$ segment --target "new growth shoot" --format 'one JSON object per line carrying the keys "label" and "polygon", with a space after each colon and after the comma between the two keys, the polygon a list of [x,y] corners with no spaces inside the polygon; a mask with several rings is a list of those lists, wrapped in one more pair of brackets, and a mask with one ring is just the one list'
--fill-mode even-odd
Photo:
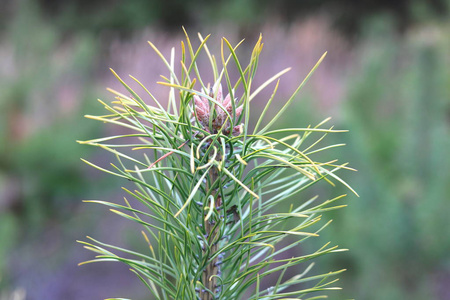
{"label": "new growth shoot", "polygon": [[[331,184],[339,182],[351,189],[336,173],[341,169],[354,170],[334,160],[323,162],[316,161],[316,154],[342,145],[319,145],[328,134],[342,132],[325,125],[328,119],[315,126],[300,128],[274,129],[273,125],[285,112],[300,90],[324,58],[325,53],[282,108],[271,117],[271,104],[276,95],[280,78],[288,69],[281,71],[257,87],[253,83],[263,45],[261,36],[254,47],[248,64],[244,64],[238,57],[237,51],[242,42],[233,47],[227,39],[222,39],[220,56],[212,55],[207,45],[209,36],[204,38],[199,34],[199,46],[195,47],[186,33],[186,41],[181,43],[180,63],[176,65],[177,57],[173,48],[168,59],[149,42],[168,70],[167,76],[162,76],[161,88],[167,90],[169,98],[167,105],[160,101],[135,78],[131,77],[145,91],[140,95],[113,71],[114,75],[124,87],[124,92],[109,90],[116,96],[112,104],[100,101],[108,112],[104,115],[86,117],[113,125],[125,127],[129,133],[94,139],[80,143],[101,147],[115,155],[117,162],[106,168],[85,161],[90,165],[100,170],[136,183],[136,189],[123,188],[127,196],[123,204],[97,200],[87,201],[109,206],[112,212],[142,226],[143,241],[149,245],[146,251],[134,251],[100,242],[91,238],[89,242],[81,242],[88,249],[98,253],[93,261],[117,261],[127,264],[148,289],[155,299],[268,299],[296,299],[312,292],[319,295],[328,290],[336,289],[334,277],[344,270],[311,275],[312,264],[305,263],[316,257],[343,250],[328,243],[311,253],[299,253],[296,249],[310,238],[314,238],[329,223],[320,225],[322,213],[345,206],[337,203],[343,196],[320,202],[317,197],[306,199],[302,191],[322,180]],[[251,107],[255,102],[267,104],[258,118],[252,117]],[[198,60],[207,57],[212,67],[209,72],[199,69]],[[270,99],[261,99],[259,92],[268,87],[274,88]],[[213,82],[203,81],[203,73],[214,78]],[[294,270],[297,275],[290,277],[285,276],[288,269]],[[232,79],[230,69],[237,71],[238,78]],[[141,206],[132,206],[130,199],[140,202]],[[255,125],[253,130],[249,130],[251,121]],[[314,282],[309,287],[303,282]]]}

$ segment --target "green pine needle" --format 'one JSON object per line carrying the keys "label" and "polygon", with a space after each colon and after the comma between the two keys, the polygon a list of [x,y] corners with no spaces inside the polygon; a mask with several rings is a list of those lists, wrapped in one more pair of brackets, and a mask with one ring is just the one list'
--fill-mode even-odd
{"label": "green pine needle", "polygon": [[[309,262],[317,257],[344,250],[327,244],[316,251],[297,256],[293,250],[309,239],[315,237],[330,223],[317,227],[321,220],[320,214],[346,206],[334,203],[346,195],[320,202],[316,198],[302,200],[301,195],[304,190],[322,180],[332,184],[337,181],[356,193],[337,173],[341,169],[354,170],[332,159],[324,162],[316,161],[313,156],[344,144],[317,146],[327,135],[346,131],[322,127],[328,119],[314,127],[271,129],[325,57],[325,53],[282,108],[264,126],[263,121],[267,116],[279,85],[279,78],[290,69],[282,70],[258,87],[253,84],[262,47],[262,37],[256,42],[248,66],[242,63],[237,52],[238,45],[234,46],[224,38],[221,44],[220,65],[207,46],[208,37],[199,36],[200,45],[195,49],[186,32],[186,42],[181,44],[181,70],[179,75],[175,69],[175,49],[171,50],[170,58],[165,58],[153,43],[148,42],[167,68],[168,73],[159,84],[170,89],[167,109],[135,78],[131,76],[145,91],[155,106],[150,105],[115,72],[110,70],[131,96],[109,89],[117,99],[110,105],[100,101],[107,111],[107,115],[85,117],[127,129],[128,133],[82,141],[78,143],[99,147],[115,155],[117,162],[108,168],[83,160],[91,166],[109,174],[132,181],[138,188],[134,191],[123,189],[127,194],[142,204],[138,210],[125,198],[125,205],[99,200],[85,201],[108,206],[111,212],[143,227],[143,231],[138,234],[148,247],[145,253],[103,243],[90,238],[91,242],[79,242],[98,255],[91,262],[116,261],[127,264],[155,299],[242,299],[299,299],[310,293],[315,293],[309,299],[322,299],[330,291],[337,289],[335,277],[345,270],[312,275],[313,264]],[[251,121],[250,102],[261,101],[258,97],[261,91],[273,84],[273,92],[257,121],[253,134],[247,130]],[[197,62],[204,57],[209,61],[215,82],[208,84],[201,77],[206,71],[199,69]],[[232,64],[239,73],[238,79],[233,83],[229,70]],[[301,272],[287,279],[288,269]],[[289,199],[295,199],[295,204],[290,207],[283,205]],[[222,91],[219,85],[223,80],[226,84]]]}

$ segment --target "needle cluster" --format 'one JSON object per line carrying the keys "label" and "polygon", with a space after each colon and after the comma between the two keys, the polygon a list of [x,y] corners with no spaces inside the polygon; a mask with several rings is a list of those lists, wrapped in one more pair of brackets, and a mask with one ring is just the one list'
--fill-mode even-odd
{"label": "needle cluster", "polygon": [[[145,96],[141,96],[113,71],[127,92],[110,91],[117,97],[110,105],[101,101],[108,113],[101,116],[87,116],[88,118],[127,128],[129,133],[79,142],[99,147],[115,155],[117,162],[107,169],[86,161],[90,165],[109,174],[134,182],[137,189],[123,188],[127,196],[123,204],[100,200],[86,201],[109,206],[112,212],[142,226],[142,236],[149,249],[145,251],[134,251],[104,243],[90,238],[89,242],[82,241],[86,248],[98,254],[94,260],[86,262],[115,261],[125,263],[143,282],[155,299],[192,299],[213,300],[303,298],[307,294],[314,292],[313,298],[320,297],[324,291],[336,289],[334,277],[344,270],[311,275],[312,263],[307,262],[319,256],[343,250],[328,243],[311,253],[301,253],[296,250],[303,243],[316,236],[329,223],[321,224],[321,214],[345,205],[335,205],[344,195],[320,202],[317,197],[306,199],[302,192],[317,182],[340,183],[352,189],[335,173],[342,169],[354,170],[334,160],[319,162],[314,159],[316,154],[342,145],[319,145],[329,133],[344,132],[324,126],[328,119],[315,126],[273,130],[273,125],[283,114],[325,55],[318,62],[281,109],[271,117],[269,123],[264,121],[277,91],[279,79],[288,69],[281,71],[256,88],[252,85],[263,44],[260,37],[253,49],[248,65],[243,65],[236,52],[239,45],[233,46],[223,38],[219,59],[210,53],[206,43],[209,37],[199,37],[200,46],[195,49],[186,33],[186,41],[181,44],[181,74],[176,74],[174,48],[169,58],[164,57],[153,44],[148,42],[167,67],[170,74],[158,83],[168,91],[169,99],[167,106],[158,101],[149,90],[136,79],[132,77],[145,91]],[[210,61],[214,78],[213,87],[203,82],[197,62],[202,53]],[[250,131],[251,101],[266,102],[266,106]],[[274,88],[270,99],[260,99],[259,92],[270,85]],[[239,77],[233,82],[230,77],[229,68],[237,70]],[[129,199],[142,203],[138,209]],[[228,91],[224,97],[222,82]]]}

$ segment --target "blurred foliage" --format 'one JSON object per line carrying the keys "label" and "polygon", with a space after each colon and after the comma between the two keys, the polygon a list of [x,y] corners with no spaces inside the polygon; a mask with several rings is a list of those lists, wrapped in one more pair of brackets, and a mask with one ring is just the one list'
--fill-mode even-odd
{"label": "blurred foliage", "polygon": [[339,226],[333,226],[332,238],[341,241],[340,245],[351,250],[344,259],[329,262],[349,269],[342,296],[363,299],[448,299],[439,294],[440,286],[436,279],[439,273],[450,273],[448,210],[448,203],[450,191],[450,158],[447,153],[450,148],[450,88],[449,53],[448,31],[434,26],[401,38],[395,35],[389,28],[374,26],[376,30],[369,33],[359,50],[358,61],[363,62],[354,71],[355,76],[350,76],[348,101],[343,105],[343,128],[349,128],[347,152],[341,153],[345,161],[352,161],[352,166],[359,170],[358,175],[349,174],[348,181],[356,187],[361,198],[351,201],[349,207],[333,217]]}
{"label": "blurred foliage", "polygon": [[0,71],[0,242],[0,287],[8,281],[5,271],[8,260],[3,259],[19,243],[25,240],[31,243],[48,223],[56,224],[70,217],[73,207],[79,204],[79,197],[94,188],[84,173],[79,160],[79,156],[90,155],[84,148],[75,143],[76,139],[84,138],[97,131],[93,124],[88,122],[79,123],[85,110],[92,111],[91,105],[94,91],[90,83],[97,49],[96,42],[88,35],[80,35],[73,41],[64,40],[64,36],[55,28],[50,26],[40,18],[35,9],[30,3],[23,1],[24,6],[8,26],[8,30],[5,34],[5,43],[0,44],[4,63]]}
{"label": "blurred foliage", "polygon": [[[415,23],[438,18],[444,19],[449,17],[450,0],[401,0],[397,1],[349,0],[280,0],[276,1],[264,0],[221,0],[217,1],[195,0],[184,1],[180,0],[68,0],[64,1],[54,0],[35,0],[46,16],[54,21],[57,26],[66,31],[87,30],[97,32],[104,30],[125,33],[150,25],[158,25],[167,30],[179,30],[182,25],[192,28],[206,24],[221,22],[230,22],[244,29],[274,18],[282,19],[285,24],[309,14],[318,12],[327,14],[341,30],[349,34],[358,33],[367,20],[380,15],[384,15],[395,20],[396,28],[402,30]],[[15,1],[9,0],[3,0],[10,4]],[[8,17],[6,8],[3,16]]]}
{"label": "blurred foliage", "polygon": [[[66,197],[73,198],[75,193],[85,185],[80,182],[81,173],[77,155],[85,150],[74,144],[74,139],[83,137],[96,129],[91,124],[79,123],[79,118],[93,101],[85,101],[91,98],[89,83],[92,72],[92,61],[95,56],[95,42],[88,36],[80,36],[72,43],[66,46],[61,43],[63,36],[54,28],[47,26],[30,8],[22,11],[10,26],[8,39],[12,42],[9,46],[8,69],[1,76],[0,100],[2,129],[0,135],[1,141],[0,170],[8,174],[13,174],[27,184],[20,189],[24,193],[17,196],[26,199],[31,196],[30,205],[38,205],[41,201],[46,202],[46,210],[52,209],[55,204],[49,195],[60,194],[55,198]],[[72,94],[65,93],[65,89],[69,90]]]}
{"label": "blurred foliage", "polygon": [[361,29],[367,24],[367,20],[384,16],[395,20],[395,28],[399,30],[403,30],[409,26],[426,19],[447,18],[450,7],[450,2],[447,0],[400,0],[396,1],[384,0],[372,1],[374,0],[307,0],[303,1],[289,0],[282,0],[278,1],[265,1],[272,6],[270,10],[279,12],[284,19],[293,20],[299,16],[313,12],[323,12],[329,15],[334,22],[336,27],[348,34],[360,33]]}

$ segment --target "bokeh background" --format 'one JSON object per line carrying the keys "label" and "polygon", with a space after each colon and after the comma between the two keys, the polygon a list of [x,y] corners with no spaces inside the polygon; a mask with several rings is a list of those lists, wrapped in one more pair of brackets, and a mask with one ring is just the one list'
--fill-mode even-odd
{"label": "bokeh background", "polygon": [[[95,99],[111,100],[104,87],[120,88],[107,70],[110,66],[123,76],[131,73],[163,99],[166,95],[155,83],[165,69],[145,41],[150,40],[167,56],[172,46],[179,47],[183,24],[194,39],[198,31],[205,35],[211,33],[213,43],[225,35],[233,44],[246,37],[240,51],[245,57],[262,31],[265,43],[258,75],[261,81],[290,65],[294,69],[281,80],[277,101],[281,105],[326,50],[328,55],[279,126],[304,126],[317,123],[329,116],[337,127],[351,132],[328,137],[328,143],[347,143],[346,147],[328,154],[350,163],[360,172],[340,174],[360,193],[360,198],[350,195],[346,200],[348,207],[329,215],[335,220],[319,238],[307,245],[313,249],[330,240],[351,251],[318,260],[316,272],[347,268],[340,282],[344,290],[330,294],[330,299],[423,299],[449,300],[450,293],[450,0],[403,0],[399,1],[341,0],[290,1],[246,0],[209,1],[201,0],[0,0],[0,300],[89,300],[117,297],[148,299],[139,280],[121,264],[97,264],[77,267],[77,263],[93,256],[74,241],[89,234],[106,241],[139,249],[142,245],[133,225],[110,214],[104,208],[82,203],[82,199],[120,200],[122,183],[83,164],[79,157],[106,163],[110,157],[74,142],[111,133],[114,129],[83,118],[84,114],[102,113],[102,108]],[[313,191],[325,197],[349,192],[340,187],[332,189],[323,186]]]}

